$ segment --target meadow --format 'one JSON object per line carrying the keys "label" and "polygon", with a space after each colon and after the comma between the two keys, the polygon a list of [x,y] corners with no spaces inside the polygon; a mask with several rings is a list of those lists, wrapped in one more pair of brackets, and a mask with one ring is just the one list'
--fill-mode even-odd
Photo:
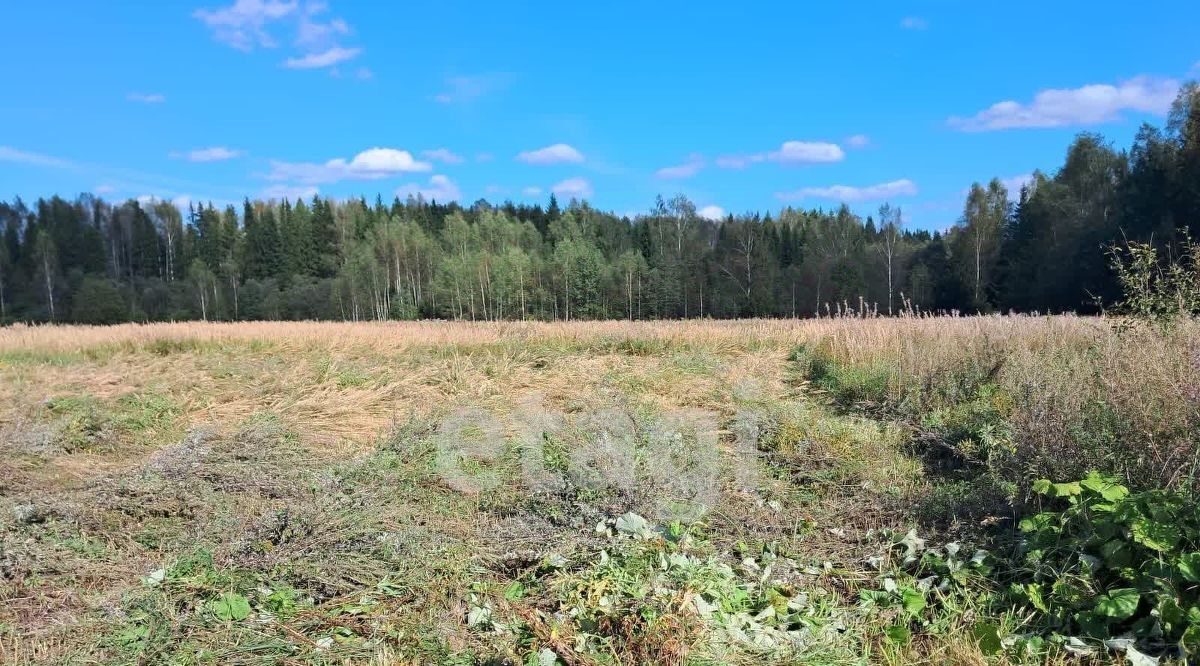
{"label": "meadow", "polygon": [[1167,330],[1107,318],[986,316],[646,322],[181,323],[0,327],[0,664],[897,664],[1184,663],[1200,654],[1200,478],[1200,327],[1188,321]]}

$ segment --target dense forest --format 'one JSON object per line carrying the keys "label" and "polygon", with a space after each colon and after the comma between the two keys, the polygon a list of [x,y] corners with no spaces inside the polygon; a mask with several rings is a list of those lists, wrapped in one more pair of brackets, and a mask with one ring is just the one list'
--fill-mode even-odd
{"label": "dense forest", "polygon": [[1163,130],[1143,124],[1129,150],[1115,150],[1098,134],[1080,134],[1068,148],[1063,166],[1053,174],[1038,173],[1015,194],[997,180],[970,187],[959,222],[944,233],[906,230],[901,209],[886,204],[864,220],[845,206],[832,210],[785,209],[774,214],[702,219],[687,198],[659,199],[649,212],[632,219],[597,210],[575,200],[562,207],[552,196],[547,207],[478,201],[468,207],[419,199],[251,201],[221,210],[208,203],[182,211],[170,202],[108,202],[92,195],[0,203],[0,322],[37,321],[100,323],[182,319],[549,319],[812,316],[849,310],[886,314],[902,311],[1092,311],[1117,294],[1106,250],[1125,239],[1169,244],[1180,231],[1200,235],[1200,88],[1191,83],[1180,92]]}

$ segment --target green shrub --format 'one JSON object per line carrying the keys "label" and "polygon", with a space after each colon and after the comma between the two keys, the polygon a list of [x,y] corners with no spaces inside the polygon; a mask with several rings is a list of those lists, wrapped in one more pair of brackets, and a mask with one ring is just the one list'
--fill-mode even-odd
{"label": "green shrub", "polygon": [[1022,552],[1011,593],[1042,618],[1048,627],[1061,635],[1079,635],[1102,640],[1128,635],[1136,638],[1140,650],[1181,654],[1193,659],[1200,656],[1200,506],[1179,494],[1160,490],[1133,493],[1112,478],[1093,472],[1079,482],[1035,481],[1034,488],[1045,504],[1044,510],[1021,520]]}

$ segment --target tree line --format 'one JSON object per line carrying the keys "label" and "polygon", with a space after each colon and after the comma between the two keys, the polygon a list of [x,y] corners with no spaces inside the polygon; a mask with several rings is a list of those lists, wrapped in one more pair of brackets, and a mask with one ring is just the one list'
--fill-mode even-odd
{"label": "tree line", "polygon": [[1163,129],[1142,125],[1129,150],[1116,150],[1097,134],[1080,134],[1069,147],[1062,167],[1052,174],[1037,173],[1015,193],[997,179],[970,187],[959,222],[943,233],[907,229],[901,209],[886,203],[864,219],[844,205],[831,210],[785,208],[776,214],[746,214],[706,220],[684,196],[658,200],[649,212],[632,218],[594,209],[583,200],[561,207],[552,195],[547,206],[478,201],[468,207],[411,197],[386,203],[383,199],[246,201],[240,207],[193,203],[186,212],[164,201],[111,203],[93,195],[0,203],[0,321],[111,323],[125,321],[299,319],[369,320],[439,318],[479,320],[530,319],[793,317],[855,312],[1093,311],[1120,291],[1105,254],[1114,243],[1132,239],[1169,246],[1180,230],[1200,234],[1200,89],[1191,83],[1182,89]]}

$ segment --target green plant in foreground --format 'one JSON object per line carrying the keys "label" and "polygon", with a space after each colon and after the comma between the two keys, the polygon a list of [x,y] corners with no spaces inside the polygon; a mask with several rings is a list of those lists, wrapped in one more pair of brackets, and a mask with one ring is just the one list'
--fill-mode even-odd
{"label": "green plant in foreground", "polygon": [[1010,588],[1015,597],[1040,613],[1051,629],[1061,635],[1080,636],[1113,643],[1113,639],[1129,638],[1127,658],[1142,651],[1181,655],[1192,660],[1200,656],[1200,507],[1181,495],[1161,490],[1133,493],[1112,478],[1093,472],[1079,482],[1056,483],[1041,479],[1033,488],[1043,499],[1046,509],[1019,522],[1025,539],[1017,581]]}

